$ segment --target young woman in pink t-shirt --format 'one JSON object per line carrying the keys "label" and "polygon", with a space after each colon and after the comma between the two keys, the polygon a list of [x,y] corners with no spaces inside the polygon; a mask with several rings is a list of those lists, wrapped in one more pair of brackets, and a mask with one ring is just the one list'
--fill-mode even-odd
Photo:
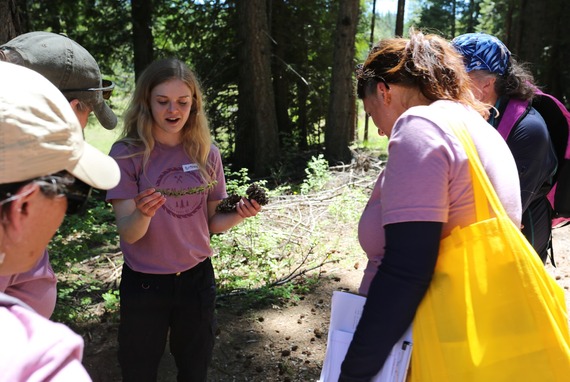
{"label": "young woman in pink t-shirt", "polygon": [[359,240],[369,259],[360,292],[368,296],[362,316],[342,366],[340,382],[367,381],[378,373],[393,346],[411,324],[417,309],[430,283],[438,255],[439,243],[454,227],[467,225],[476,221],[468,159],[461,144],[448,126],[447,117],[463,121],[474,142],[484,167],[508,214],[516,224],[520,226],[521,208],[519,183],[515,162],[504,140],[485,120],[489,108],[474,98],[469,88],[469,81],[461,58],[444,38],[412,31],[409,39],[397,38],[380,41],[372,50],[358,73],[358,97],[363,101],[365,112],[371,116],[380,134],[389,136],[388,159],[359,223]]}
{"label": "young woman in pink t-shirt", "polygon": [[223,168],[219,150],[212,144],[203,106],[202,93],[194,73],[182,62],[176,59],[154,61],[140,76],[125,118],[123,135],[110,151],[121,169],[121,183],[107,193],[107,199],[111,201],[115,212],[124,260],[120,292],[119,360],[124,381],[156,381],[159,364],[168,339],[178,370],[178,381],[205,381],[214,343],[215,280],[211,262],[210,234],[222,232],[257,214],[262,207],[256,202],[242,199],[233,213],[217,213],[216,206],[227,196]]}

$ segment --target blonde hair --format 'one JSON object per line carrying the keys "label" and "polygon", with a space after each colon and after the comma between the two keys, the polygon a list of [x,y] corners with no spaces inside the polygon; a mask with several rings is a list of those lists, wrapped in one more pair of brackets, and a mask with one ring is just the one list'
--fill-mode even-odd
{"label": "blonde hair", "polygon": [[452,100],[470,106],[478,112],[486,119],[489,114],[488,106],[477,100],[470,89],[470,80],[465,69],[462,57],[447,40],[442,37],[432,34],[427,34],[411,29],[409,38],[394,38],[381,40],[374,46],[363,65],[358,69],[357,74],[358,85],[357,90],[360,99],[376,91],[376,83],[380,81],[397,84],[406,87],[418,89],[424,97],[431,101],[444,100]]}
{"label": "blonde hair", "polygon": [[154,122],[150,106],[152,90],[157,86],[170,80],[179,79],[187,85],[191,92],[193,99],[189,118],[182,130],[182,145],[189,158],[198,164],[200,172],[206,181],[210,181],[215,173],[208,166],[208,159],[212,142],[207,119],[204,109],[203,94],[199,83],[195,75],[185,63],[175,58],[156,60],[144,70],[137,82],[136,87],[124,116],[124,126],[119,141],[134,146],[143,146],[143,151],[132,155],[143,155],[143,172],[144,172],[155,143],[152,133],[152,127]]}

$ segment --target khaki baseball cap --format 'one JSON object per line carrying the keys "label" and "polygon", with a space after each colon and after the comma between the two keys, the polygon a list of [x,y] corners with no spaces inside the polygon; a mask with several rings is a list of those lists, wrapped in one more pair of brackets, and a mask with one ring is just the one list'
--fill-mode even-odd
{"label": "khaki baseball cap", "polygon": [[115,160],[84,141],[82,128],[69,103],[60,91],[49,81],[37,72],[22,66],[0,61],[0,127],[0,184],[20,182],[66,170],[75,177],[95,188],[108,189],[115,187],[120,179],[120,170]]}
{"label": "khaki baseball cap", "polygon": [[111,131],[117,124],[117,117],[111,109],[105,102],[103,95],[111,91],[113,86],[112,82],[103,79],[98,64],[90,53],[78,43],[63,35],[47,32],[31,32],[20,35],[0,46],[0,49],[9,49],[17,52],[21,59],[17,64],[22,65],[38,72],[49,80],[70,99],[77,99],[91,107],[102,126]]}

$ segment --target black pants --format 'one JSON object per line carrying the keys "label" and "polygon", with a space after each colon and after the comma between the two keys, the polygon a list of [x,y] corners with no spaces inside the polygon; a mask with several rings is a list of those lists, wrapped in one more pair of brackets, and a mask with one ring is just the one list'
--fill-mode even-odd
{"label": "black pants", "polygon": [[215,285],[214,272],[209,258],[195,267],[179,274],[160,275],[139,273],[124,265],[120,287],[120,321],[118,338],[119,344],[118,356],[124,382],[156,381],[159,364],[164,352],[169,331],[170,350],[175,360],[178,370],[178,381],[199,382],[206,381],[208,367],[211,360],[214,342],[215,322],[214,318],[215,296]]}

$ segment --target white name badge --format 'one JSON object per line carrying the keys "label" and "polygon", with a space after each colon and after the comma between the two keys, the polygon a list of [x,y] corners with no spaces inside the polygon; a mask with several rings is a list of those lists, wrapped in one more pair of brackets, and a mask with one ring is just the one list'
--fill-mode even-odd
{"label": "white name badge", "polygon": [[189,172],[198,170],[198,165],[196,164],[186,164],[182,166],[184,172]]}

